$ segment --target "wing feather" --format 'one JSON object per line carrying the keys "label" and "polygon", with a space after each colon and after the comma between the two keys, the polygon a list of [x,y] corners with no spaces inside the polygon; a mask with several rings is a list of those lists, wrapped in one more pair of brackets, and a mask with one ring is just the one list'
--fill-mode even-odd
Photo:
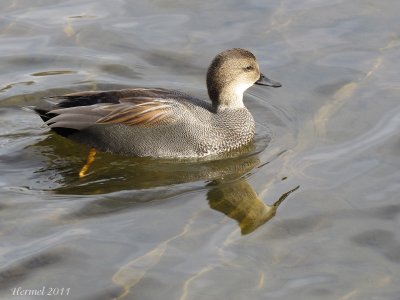
{"label": "wing feather", "polygon": [[150,101],[143,101],[142,99],[138,99],[138,101],[124,99],[122,103],[115,105],[110,105],[100,109],[111,111],[105,116],[95,122],[99,124],[121,124],[130,126],[139,125],[149,125],[162,122],[165,123],[172,122],[177,119],[173,109],[176,104],[171,101],[163,99],[153,99]]}
{"label": "wing feather", "polygon": [[[120,124],[130,126],[161,124],[170,124],[177,121],[179,117],[178,111],[182,111],[186,107],[183,101],[177,101],[176,95],[183,98],[183,95],[177,94],[173,91],[158,89],[135,89],[133,90],[122,90],[118,92],[92,92],[76,93],[59,97],[66,99],[59,104],[54,106],[48,110],[43,112],[44,116],[45,124],[52,128],[69,128],[81,130],[85,128],[98,124]],[[155,97],[157,93],[161,96]],[[173,98],[166,98],[170,95]],[[110,101],[107,101],[108,97]]]}

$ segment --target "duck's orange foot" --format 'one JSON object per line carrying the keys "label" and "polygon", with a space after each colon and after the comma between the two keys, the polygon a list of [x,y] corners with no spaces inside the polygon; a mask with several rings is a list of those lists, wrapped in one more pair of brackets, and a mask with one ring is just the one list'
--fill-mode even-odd
{"label": "duck's orange foot", "polygon": [[88,154],[87,160],[86,164],[82,167],[79,173],[79,178],[82,178],[86,176],[88,171],[90,167],[94,161],[95,156],[96,154],[96,150],[95,148],[91,148]]}

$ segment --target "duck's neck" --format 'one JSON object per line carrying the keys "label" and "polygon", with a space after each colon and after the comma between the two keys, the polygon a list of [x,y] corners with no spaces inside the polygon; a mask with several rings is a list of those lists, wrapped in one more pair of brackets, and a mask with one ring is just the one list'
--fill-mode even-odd
{"label": "duck's neck", "polygon": [[243,94],[245,90],[250,86],[244,84],[243,85],[229,86],[226,87],[221,90],[215,97],[211,99],[213,103],[213,106],[217,108],[218,110],[230,108],[228,109],[236,109],[243,108],[245,107],[243,103]]}

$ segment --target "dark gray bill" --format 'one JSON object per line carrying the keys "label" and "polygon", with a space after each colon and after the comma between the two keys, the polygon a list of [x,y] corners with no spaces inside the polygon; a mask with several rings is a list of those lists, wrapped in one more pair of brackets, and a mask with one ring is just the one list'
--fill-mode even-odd
{"label": "dark gray bill", "polygon": [[276,87],[281,87],[282,85],[282,84],[276,81],[272,80],[268,78],[264,75],[261,73],[260,72],[260,77],[255,83],[255,84],[267,86]]}

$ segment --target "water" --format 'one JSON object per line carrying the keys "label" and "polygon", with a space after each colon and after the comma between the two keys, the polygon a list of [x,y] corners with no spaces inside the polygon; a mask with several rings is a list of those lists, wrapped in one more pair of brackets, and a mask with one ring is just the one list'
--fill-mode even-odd
{"label": "water", "polygon": [[[398,23],[400,9],[398,1],[289,0],[285,1],[145,1],[44,1],[2,0],[0,4],[0,232],[0,298],[5,299],[338,299],[399,299],[400,257],[399,215],[400,167],[400,82],[398,74],[400,35]],[[284,84],[279,90],[254,86],[246,93],[245,102],[257,121],[257,138],[247,152],[212,160],[182,161],[129,158],[99,153],[87,177],[79,180],[77,173],[86,160],[87,149],[49,132],[38,117],[19,107],[38,104],[41,97],[76,91],[148,86],[180,89],[206,98],[204,77],[209,62],[217,52],[232,47],[244,47],[254,52],[264,73]],[[15,296],[19,293],[39,292],[43,289],[54,296]]]}

